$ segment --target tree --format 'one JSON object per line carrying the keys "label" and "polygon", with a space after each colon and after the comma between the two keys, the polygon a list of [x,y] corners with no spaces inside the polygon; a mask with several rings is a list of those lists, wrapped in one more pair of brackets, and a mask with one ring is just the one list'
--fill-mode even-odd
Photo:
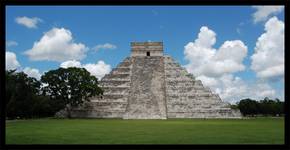
{"label": "tree", "polygon": [[240,110],[243,115],[249,115],[253,116],[257,114],[258,114],[259,110],[258,109],[258,102],[254,100],[248,99],[244,99],[240,101],[238,105],[238,106]]}
{"label": "tree", "polygon": [[[5,84],[6,95],[5,99],[6,103],[6,116],[11,119],[13,119],[17,117],[24,118],[29,118],[37,116],[44,116],[41,112],[45,109],[42,109],[41,105],[36,106],[37,103],[41,104],[45,104],[44,103],[38,103],[41,101],[40,98],[45,99],[39,95],[40,91],[40,85],[41,83],[34,78],[32,77],[28,77],[25,73],[21,72],[17,72],[14,70],[10,70],[5,72],[5,78],[6,86]],[[48,112],[49,112],[49,109],[44,110]],[[47,99],[46,103],[50,102]],[[37,107],[38,111],[36,113],[36,109]]]}
{"label": "tree", "polygon": [[278,99],[273,100],[267,97],[263,98],[265,99],[259,101],[248,99],[244,99],[237,103],[238,107],[243,115],[249,115],[254,116],[252,115],[275,116],[280,116],[284,114],[284,102],[282,102]]}
{"label": "tree", "polygon": [[93,96],[103,94],[102,88],[98,87],[98,82],[96,77],[90,75],[90,74],[86,69],[82,68],[71,67],[69,68],[61,68],[47,72],[41,77],[41,81],[45,84],[47,84],[47,86],[43,88],[45,94],[50,96],[51,99],[55,100],[57,106],[56,106],[58,110],[65,109],[67,110],[69,119],[71,116],[71,112],[72,108],[78,106],[86,101],[89,101],[89,98]]}

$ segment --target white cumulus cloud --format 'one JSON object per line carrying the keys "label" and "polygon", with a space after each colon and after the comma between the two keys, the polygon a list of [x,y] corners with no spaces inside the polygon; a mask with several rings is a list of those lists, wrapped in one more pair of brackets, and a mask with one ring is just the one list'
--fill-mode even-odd
{"label": "white cumulus cloud", "polygon": [[278,97],[283,100],[283,97],[281,97],[277,96],[277,94],[276,90],[272,88],[269,84],[260,81],[256,81],[252,83],[248,83],[239,77],[235,76],[231,74],[224,74],[224,75],[218,78],[209,77],[205,76],[200,76],[196,78],[200,80],[201,80],[204,85],[210,87],[211,90],[215,93],[219,94],[222,100],[229,102],[234,103],[242,99],[249,98],[255,99],[258,100],[266,98],[264,97],[276,98]]}
{"label": "white cumulus cloud", "polygon": [[101,44],[97,45],[93,48],[96,52],[97,51],[101,49],[115,49],[118,47],[116,45],[108,43],[104,43],[106,44]]}
{"label": "white cumulus cloud", "polygon": [[67,29],[63,28],[52,28],[51,30],[47,32],[42,36],[40,40],[35,42],[32,48],[26,51],[25,54],[28,55],[31,60],[38,61],[43,60],[52,61],[56,61],[60,62],[68,60],[80,60],[86,57],[86,52],[88,48],[83,44],[81,43],[74,43],[71,31]]}
{"label": "white cumulus cloud", "polygon": [[192,73],[197,76],[203,75],[213,77],[218,77],[224,74],[228,73],[232,73],[244,70],[246,68],[242,63],[247,54],[247,47],[241,40],[225,41],[219,49],[212,48],[216,41],[216,33],[207,27],[203,26],[200,30],[198,37],[194,42],[189,42],[185,47],[184,51],[185,59],[190,62],[184,66]]}
{"label": "white cumulus cloud", "polygon": [[13,70],[18,68],[19,66],[20,68],[20,65],[18,61],[17,60],[16,54],[12,52],[6,51],[5,57],[6,69],[7,70]]}
{"label": "white cumulus cloud", "polygon": [[37,24],[40,22],[42,22],[42,19],[35,17],[30,18],[25,16],[21,17],[18,17],[15,19],[16,23],[21,24],[19,25],[23,25],[28,28],[37,28]]}
{"label": "white cumulus cloud", "polygon": [[82,64],[78,61],[74,60],[69,60],[71,61],[68,61],[61,63],[60,67],[64,68],[73,67],[84,68],[93,75],[97,77],[99,79],[101,79],[104,75],[109,73],[111,71],[111,67],[110,65],[105,63],[105,62],[101,60],[96,63],[97,64],[90,63],[86,64]]}
{"label": "white cumulus cloud", "polygon": [[61,63],[60,67],[65,68],[73,67],[77,67],[80,68],[81,67],[81,63],[79,61],[73,60],[68,60],[70,61],[66,61],[62,63]]}
{"label": "white cumulus cloud", "polygon": [[189,63],[185,65],[186,70],[196,76],[196,79],[201,80],[204,85],[208,87],[215,93],[219,94],[222,100],[233,103],[240,100],[244,98],[251,98],[259,100],[265,98],[265,97],[276,98],[278,92],[270,86],[270,85],[263,81],[246,82],[241,78],[234,75],[234,73],[245,70],[246,67],[243,62],[247,55],[248,48],[242,41],[238,40],[226,41],[217,49],[213,48],[216,41],[216,33],[205,26],[201,28],[197,38],[194,42],[189,42],[184,48],[184,52],[185,58]]}
{"label": "white cumulus cloud", "polygon": [[255,49],[255,53],[251,56],[252,63],[251,61],[251,69],[254,70],[259,78],[269,79],[279,77],[284,77],[284,49],[285,51],[284,42],[284,22],[277,19],[279,18],[276,17],[272,17],[266,22],[265,27],[265,33],[262,34],[258,39],[256,43]]}
{"label": "white cumulus cloud", "polygon": [[254,6],[252,7],[256,9],[256,11],[253,15],[252,14],[254,23],[257,23],[258,22],[267,20],[271,15],[274,15],[279,13],[283,11],[284,7],[285,6]]}
{"label": "white cumulus cloud", "polygon": [[41,76],[41,74],[38,69],[27,67],[25,67],[23,71],[23,72],[29,76],[29,77],[33,77],[37,79],[38,80],[40,80]]}

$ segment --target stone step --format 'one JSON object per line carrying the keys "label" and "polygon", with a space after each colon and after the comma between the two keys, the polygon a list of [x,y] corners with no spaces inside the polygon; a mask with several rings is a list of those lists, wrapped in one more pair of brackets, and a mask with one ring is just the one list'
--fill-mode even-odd
{"label": "stone step", "polygon": [[170,89],[166,88],[166,93],[173,95],[184,94],[197,94],[195,90],[193,89]]}
{"label": "stone step", "polygon": [[112,102],[122,102],[127,101],[127,99],[128,97],[123,96],[109,95],[102,95],[100,96],[96,96],[92,98],[91,97],[91,102],[105,101]]}
{"label": "stone step", "polygon": [[209,97],[203,96],[205,97],[199,96],[196,94],[195,94],[191,93],[193,94],[177,95],[167,95],[167,101],[173,101],[177,100],[179,101],[188,100],[189,102],[192,101],[197,101],[201,103],[204,103],[202,102],[206,101],[221,102],[221,100],[211,96]]}
{"label": "stone step", "polygon": [[104,78],[100,81],[121,81],[130,82],[131,81],[130,78],[128,79],[112,78]]}
{"label": "stone step", "polygon": [[197,93],[167,93],[166,96],[170,98],[172,98],[170,97],[174,98],[177,97],[175,98],[183,97],[196,96],[197,96]]}
{"label": "stone step", "polygon": [[109,86],[105,85],[101,87],[104,89],[111,88],[119,88],[117,89],[126,88],[130,88],[130,86],[125,86],[127,85],[123,86],[125,85],[117,86]]}
{"label": "stone step", "polygon": [[181,83],[181,84],[186,83],[191,83],[192,85],[195,84],[195,81],[188,79],[184,80],[183,78],[183,80],[175,79],[171,79],[165,78],[165,82],[170,85],[173,84],[171,85],[175,85]]}
{"label": "stone step", "polygon": [[176,75],[174,75],[166,74],[165,77],[165,79],[170,81],[179,80],[194,80],[194,79],[189,77],[185,75],[180,74]]}
{"label": "stone step", "polygon": [[195,77],[193,75],[186,73],[180,73],[176,71],[174,72],[176,73],[165,73],[165,77],[170,79],[174,78],[172,79],[179,79],[177,80],[184,79],[195,80]]}
{"label": "stone step", "polygon": [[179,86],[194,86],[194,81],[166,81],[165,79],[166,83],[165,81],[166,85],[167,86],[171,87],[174,86],[172,87],[176,86],[178,87]]}
{"label": "stone step", "polygon": [[117,68],[120,67],[130,67],[131,65],[131,61],[127,60],[129,61],[124,61],[117,66]]}
{"label": "stone step", "polygon": [[103,106],[97,105],[92,106],[94,107],[93,110],[97,110],[102,111],[100,110],[107,111],[105,110],[109,111],[107,110],[112,111],[125,111],[126,109],[126,105],[115,105],[115,106],[111,104],[112,105],[108,105],[104,106],[103,104]]}
{"label": "stone step", "polygon": [[111,90],[104,90],[103,95],[128,95],[129,93],[129,91],[128,90],[124,90],[122,91],[110,89]]}
{"label": "stone step", "polygon": [[187,88],[191,88],[194,89],[194,85],[186,85],[188,86],[180,85],[175,85],[173,86],[167,86],[166,89],[179,89],[183,88],[183,89]]}
{"label": "stone step", "polygon": [[126,75],[130,76],[130,72],[122,72],[116,71],[112,71],[111,74],[114,75]]}
{"label": "stone step", "polygon": [[105,90],[112,90],[110,89],[115,90],[121,90],[119,91],[127,90],[131,87],[129,86],[102,86],[102,89]]}
{"label": "stone step", "polygon": [[167,100],[168,105],[207,105],[211,104],[209,105],[220,106],[225,106],[225,104],[221,103],[223,102],[212,100],[208,100],[196,99],[192,99],[185,98],[181,99],[167,99]]}
{"label": "stone step", "polygon": [[111,96],[109,95],[116,96],[130,96],[127,94],[120,94],[114,93],[112,94],[104,94],[101,96]]}
{"label": "stone step", "polygon": [[129,73],[121,74],[123,73],[113,74],[111,73],[106,75],[103,77],[103,81],[105,79],[130,79],[130,74]]}
{"label": "stone step", "polygon": [[224,112],[220,112],[214,111],[216,112],[212,112],[206,111],[208,112],[169,112],[167,115],[168,118],[241,118],[241,116],[240,115],[236,115],[231,111]]}
{"label": "stone step", "polygon": [[130,73],[131,69],[130,67],[119,67],[112,69],[112,71],[110,72],[117,73]]}
{"label": "stone step", "polygon": [[122,118],[122,117],[124,113],[123,109],[121,112],[120,110],[116,111],[104,110],[100,111],[96,110],[76,110],[72,113],[72,117],[83,118]]}
{"label": "stone step", "polygon": [[113,107],[119,105],[125,105],[123,106],[127,105],[127,102],[111,102],[99,101],[95,101],[93,102],[92,102],[89,104],[95,106],[93,107],[98,106],[108,106]]}
{"label": "stone step", "polygon": [[127,98],[113,99],[105,99],[101,98],[103,99],[93,99],[89,101],[93,103],[94,102],[103,102],[118,103],[127,103]]}
{"label": "stone step", "polygon": [[177,67],[170,67],[166,68],[165,66],[164,70],[165,74],[177,74],[175,73],[189,74],[185,68]]}
{"label": "stone step", "polygon": [[194,99],[180,99],[178,100],[168,99],[167,103],[169,104],[167,105],[182,105],[189,106],[194,104],[195,105],[206,105],[204,106],[211,105],[221,105],[223,104],[216,101],[209,101]]}
{"label": "stone step", "polygon": [[[209,112],[229,112],[233,111],[229,108],[214,108],[206,109],[202,109],[198,108],[200,109],[195,109],[191,111],[197,112],[201,113],[199,112],[206,112],[204,113]],[[181,110],[179,111],[167,111],[171,113],[173,112],[176,113],[188,113],[188,111]]]}
{"label": "stone step", "polygon": [[181,87],[167,86],[166,89],[167,93],[192,93],[190,92],[196,93],[200,93],[201,95],[206,94],[213,94],[210,90],[206,89],[202,89],[191,87]]}
{"label": "stone step", "polygon": [[169,98],[172,97],[180,98],[183,97],[187,97],[189,99],[193,99],[204,98],[211,99],[209,98],[216,99],[218,98],[214,97],[213,97],[212,93],[203,93],[201,94],[197,92],[186,92],[180,93],[176,92],[172,93],[174,92],[169,92],[165,91],[168,93],[171,93],[167,95]]}
{"label": "stone step", "polygon": [[101,80],[99,84],[101,85],[99,86],[108,87],[114,87],[119,86],[123,87],[121,86],[130,87],[130,80],[127,81],[123,80]]}
{"label": "stone step", "polygon": [[129,95],[119,94],[104,94],[104,96],[103,94],[101,98],[106,99],[120,99],[125,98]]}
{"label": "stone step", "polygon": [[231,112],[231,109],[229,108],[213,108],[210,107],[206,108],[198,108],[182,109],[178,109],[180,110],[176,109],[176,110],[171,109],[166,112],[170,113],[184,113],[193,112],[198,113],[205,112],[203,113],[210,112]]}
{"label": "stone step", "polygon": [[103,94],[106,95],[127,95],[130,93],[127,91],[115,91],[112,90],[108,91],[104,91]]}

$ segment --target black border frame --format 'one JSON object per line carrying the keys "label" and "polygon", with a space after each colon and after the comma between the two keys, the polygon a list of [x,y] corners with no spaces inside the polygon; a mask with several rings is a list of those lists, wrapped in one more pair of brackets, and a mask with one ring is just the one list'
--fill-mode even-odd
{"label": "black border frame", "polygon": [[[6,18],[6,6],[16,5],[19,6],[25,6],[30,5],[34,6],[43,5],[62,5],[73,6],[77,5],[81,6],[90,5],[96,5],[103,6],[107,5],[116,6],[135,6],[139,5],[148,6],[156,5],[161,6],[161,5],[168,6],[199,5],[222,5],[226,6],[233,5],[284,5],[285,7],[284,14],[285,12],[285,26],[289,25],[288,20],[289,8],[289,0],[220,0],[136,0],[134,1],[128,0],[69,0],[4,0],[0,1],[1,12],[2,16],[0,20],[2,25],[1,27],[0,34],[2,36],[0,45],[2,49],[0,61],[1,73],[0,87],[1,93],[0,92],[1,103],[0,126],[1,127],[0,134],[1,134],[0,138],[1,148],[8,149],[256,149],[290,149],[289,140],[289,101],[287,101],[288,95],[286,91],[287,87],[287,58],[286,60],[287,53],[287,49],[285,52],[285,97],[285,142],[283,145],[265,144],[260,144],[250,145],[246,144],[234,145],[225,145],[227,144],[216,145],[210,144],[212,145],[178,145],[174,144],[170,145],[162,145],[164,144],[156,145],[128,145],[126,144],[122,145],[118,144],[114,145],[106,145],[102,144],[96,145],[45,145],[47,144],[39,145],[14,145],[5,143],[5,99],[4,101],[5,93],[4,91],[5,87],[5,52],[6,30],[6,26],[5,22]],[[285,41],[289,40],[289,34],[287,28],[285,28]],[[285,49],[289,48],[289,42],[285,42]]]}

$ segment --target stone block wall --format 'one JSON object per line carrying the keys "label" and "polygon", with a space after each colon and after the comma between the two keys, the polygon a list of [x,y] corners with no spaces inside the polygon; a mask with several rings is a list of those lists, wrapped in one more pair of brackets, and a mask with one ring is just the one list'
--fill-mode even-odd
{"label": "stone block wall", "polygon": [[147,52],[151,53],[150,54],[150,56],[163,56],[163,43],[161,42],[132,42],[131,45],[131,55],[132,57],[139,56],[147,56]]}
{"label": "stone block wall", "polygon": [[128,99],[128,105],[126,109],[126,113],[124,115],[123,119],[166,119],[165,93],[164,76],[164,66],[163,57],[132,57],[132,69],[130,93]]}
{"label": "stone block wall", "polygon": [[122,118],[125,112],[128,102],[129,93],[131,77],[130,72],[131,74],[131,66],[132,66],[130,57],[129,57],[125,59],[121,63],[108,74],[103,77],[99,83],[99,85],[103,88],[104,92],[103,96],[97,96],[92,98],[90,102],[86,103],[81,107],[77,108],[75,108],[72,114],[72,117],[83,118]]}
{"label": "stone block wall", "polygon": [[193,76],[191,75],[182,67],[169,56],[164,56],[165,76],[166,97],[167,107],[167,117],[170,118],[237,118],[242,117],[240,113],[233,110],[225,103],[220,99],[218,95],[212,93],[209,88],[205,88],[200,80],[195,80]]}

